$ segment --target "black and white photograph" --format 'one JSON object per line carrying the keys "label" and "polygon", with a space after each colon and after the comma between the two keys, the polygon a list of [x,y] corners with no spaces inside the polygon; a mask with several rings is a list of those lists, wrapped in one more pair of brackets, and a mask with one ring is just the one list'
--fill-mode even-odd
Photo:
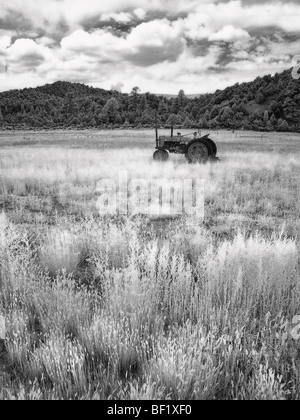
{"label": "black and white photograph", "polygon": [[201,401],[300,400],[300,0],[0,0],[0,401],[40,400],[99,401],[99,417],[122,416],[141,419],[156,416],[189,416],[201,414]]}

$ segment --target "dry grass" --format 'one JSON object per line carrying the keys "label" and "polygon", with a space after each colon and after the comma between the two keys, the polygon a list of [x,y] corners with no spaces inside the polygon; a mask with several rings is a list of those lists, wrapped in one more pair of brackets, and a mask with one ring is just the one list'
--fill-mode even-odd
{"label": "dry grass", "polygon": [[[0,399],[232,399],[299,399],[300,343],[291,336],[293,316],[300,314],[299,249],[299,221],[298,188],[300,176],[299,149],[285,154],[284,160],[278,150],[282,146],[281,139],[268,138],[264,147],[274,146],[273,153],[246,151],[248,147],[230,154],[225,148],[220,165],[189,166],[179,156],[165,165],[153,164],[150,150],[104,150],[100,152],[86,148],[82,150],[44,146],[30,148],[4,147],[1,154],[2,186],[1,202],[4,212],[0,216],[0,312],[6,319],[8,356],[0,392]],[[99,218],[95,209],[95,187],[98,179],[115,176],[116,170],[127,170],[130,178],[204,178],[206,187],[206,215],[204,220],[185,218],[173,221],[152,222],[143,217],[127,218]],[[223,140],[228,144],[234,141],[233,135],[227,133]]]}

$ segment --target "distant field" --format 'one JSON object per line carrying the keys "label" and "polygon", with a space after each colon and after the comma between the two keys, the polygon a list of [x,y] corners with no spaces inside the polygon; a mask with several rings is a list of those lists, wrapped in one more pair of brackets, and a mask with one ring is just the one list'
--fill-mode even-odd
{"label": "distant field", "polygon": [[[154,163],[152,157],[155,145],[154,133],[151,129],[147,131],[118,131],[54,132],[0,133],[0,166],[3,192],[2,199],[2,208],[9,212],[13,221],[24,223],[33,223],[37,220],[46,223],[56,214],[78,218],[96,213],[95,202],[96,183],[103,178],[115,177],[121,171],[127,171],[129,178],[166,178],[171,180],[175,178],[204,178],[206,185],[206,220],[220,225],[223,216],[232,215],[247,218],[250,224],[260,217],[271,217],[280,224],[288,213],[287,223],[298,216],[298,171],[300,151],[300,135],[272,133],[237,132],[222,131],[210,133],[218,147],[218,156],[222,159],[219,164],[200,166],[188,165],[183,155],[171,155],[170,161],[164,165]],[[279,170],[280,176],[273,176]],[[203,130],[202,135],[209,133]]]}
{"label": "distant field", "polygon": [[[129,130],[97,131],[92,130],[88,131],[73,131],[17,132],[0,132],[0,147],[48,147],[77,149],[78,148],[103,150],[104,149],[125,149],[123,148],[153,149],[155,144],[155,134],[154,130]],[[252,151],[286,153],[298,153],[300,149],[300,134],[282,133],[265,133],[242,131],[218,131],[202,130],[202,135],[210,133],[212,138],[216,140],[219,146],[220,154],[228,152],[241,151],[245,152]],[[159,130],[160,135],[169,134],[170,130]],[[184,134],[191,133],[195,130],[179,130]]]}
{"label": "distant field", "polygon": [[[162,164],[152,161],[155,142],[154,130],[141,131],[0,132],[0,312],[6,317],[8,358],[0,369],[0,399],[242,399],[300,399],[300,343],[293,333],[293,317],[300,314],[300,135],[287,134],[219,131],[210,133],[218,148],[219,164],[188,165],[183,156],[172,155],[169,162]],[[129,178],[164,179],[167,184],[174,179],[202,178],[205,182],[205,219],[183,216],[172,220],[152,220],[146,217],[99,217],[96,208],[96,184],[100,179],[116,177],[120,171],[127,171]]]}

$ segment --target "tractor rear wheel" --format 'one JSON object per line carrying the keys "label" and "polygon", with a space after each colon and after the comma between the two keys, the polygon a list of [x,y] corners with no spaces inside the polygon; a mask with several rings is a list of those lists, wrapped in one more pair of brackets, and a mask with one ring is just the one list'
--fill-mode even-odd
{"label": "tractor rear wheel", "polygon": [[163,150],[159,149],[161,150],[156,150],[153,155],[153,157],[154,161],[161,162],[165,162],[169,160],[169,153],[167,151]]}
{"label": "tractor rear wheel", "polygon": [[205,138],[205,141],[210,144],[211,147],[213,152],[213,155],[216,156],[218,151],[217,148],[216,144],[215,143],[212,139],[208,138]]}
{"label": "tractor rear wheel", "polygon": [[211,150],[210,145],[200,140],[195,140],[188,145],[188,147],[186,155],[186,159],[187,159],[189,163],[205,163],[208,161],[211,154]]}

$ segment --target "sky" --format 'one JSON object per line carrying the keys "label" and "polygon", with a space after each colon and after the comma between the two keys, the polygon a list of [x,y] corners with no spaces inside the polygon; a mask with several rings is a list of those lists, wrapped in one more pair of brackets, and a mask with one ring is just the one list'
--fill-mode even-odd
{"label": "sky", "polygon": [[108,0],[0,0],[0,91],[36,86],[61,80],[81,83],[105,89],[115,89],[128,94],[136,85],[144,92],[167,94],[176,94],[182,89],[188,94],[208,93],[234,84],[252,80],[256,77],[275,73],[292,67],[293,56],[300,55],[300,0]]}

